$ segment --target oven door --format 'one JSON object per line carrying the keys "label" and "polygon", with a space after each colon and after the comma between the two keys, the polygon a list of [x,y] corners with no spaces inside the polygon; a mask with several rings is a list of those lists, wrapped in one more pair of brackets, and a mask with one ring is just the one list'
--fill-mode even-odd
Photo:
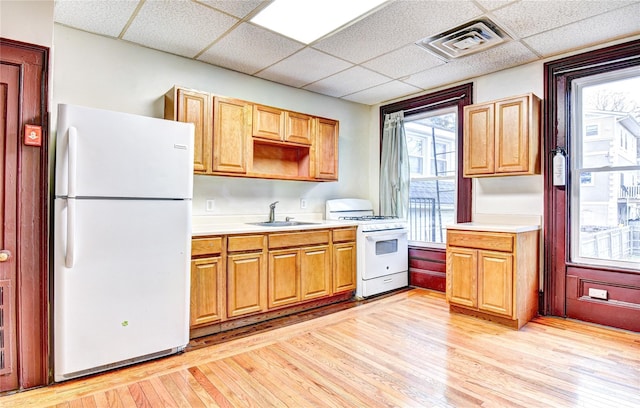
{"label": "oven door", "polygon": [[408,271],[408,229],[397,229],[395,230],[390,230],[370,232],[363,232],[364,252],[362,279],[370,279],[400,272]]}

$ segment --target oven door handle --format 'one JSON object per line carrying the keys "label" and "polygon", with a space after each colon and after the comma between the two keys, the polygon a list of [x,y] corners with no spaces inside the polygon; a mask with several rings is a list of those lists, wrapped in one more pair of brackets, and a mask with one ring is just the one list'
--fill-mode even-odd
{"label": "oven door handle", "polygon": [[393,234],[379,235],[366,235],[366,239],[369,241],[385,241],[395,239],[399,239],[407,235],[407,231],[405,231]]}

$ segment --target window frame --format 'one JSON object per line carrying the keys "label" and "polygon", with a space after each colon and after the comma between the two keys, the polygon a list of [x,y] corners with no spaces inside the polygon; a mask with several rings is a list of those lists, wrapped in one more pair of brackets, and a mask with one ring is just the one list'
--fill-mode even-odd
{"label": "window frame", "polygon": [[[473,104],[473,83],[469,83],[423,95],[417,97],[380,106],[380,162],[382,149],[382,138],[384,126],[384,118],[386,114],[402,111],[409,111],[414,114],[453,106],[457,107],[457,116],[458,142],[457,163],[458,169],[456,177],[457,188],[456,197],[456,223],[470,222],[472,214],[472,179],[463,177],[462,167],[463,163],[463,140],[464,118],[464,106]],[[436,244],[425,243],[425,246],[437,248],[443,244]]]}

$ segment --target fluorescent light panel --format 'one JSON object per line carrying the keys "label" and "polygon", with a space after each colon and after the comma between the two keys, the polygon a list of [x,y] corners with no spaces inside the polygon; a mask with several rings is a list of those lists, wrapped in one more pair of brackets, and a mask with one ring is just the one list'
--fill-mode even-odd
{"label": "fluorescent light panel", "polygon": [[387,0],[275,0],[250,21],[259,25],[288,37],[307,44],[329,33],[362,15],[386,1]]}

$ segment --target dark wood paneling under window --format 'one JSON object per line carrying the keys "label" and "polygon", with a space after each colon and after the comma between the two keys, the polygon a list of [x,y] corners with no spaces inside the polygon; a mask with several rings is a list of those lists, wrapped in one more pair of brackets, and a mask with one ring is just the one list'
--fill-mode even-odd
{"label": "dark wood paneling under window", "polygon": [[445,249],[418,247],[409,247],[409,285],[444,292],[446,288],[446,253]]}

